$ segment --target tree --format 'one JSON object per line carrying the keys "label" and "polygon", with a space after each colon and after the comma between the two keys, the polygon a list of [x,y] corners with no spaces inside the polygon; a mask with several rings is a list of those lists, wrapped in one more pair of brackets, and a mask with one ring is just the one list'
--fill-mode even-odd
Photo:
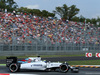
{"label": "tree", "polygon": [[0,0],[0,8],[3,9],[8,9],[8,11],[12,11],[18,7],[18,6],[14,0]]}
{"label": "tree", "polygon": [[32,10],[25,7],[22,7],[18,8],[17,12],[18,11],[19,12],[28,13],[32,12],[30,11]]}
{"label": "tree", "polygon": [[91,21],[91,23],[96,25],[97,21],[95,18],[92,18]]}
{"label": "tree", "polygon": [[45,10],[40,11],[39,9],[31,9],[24,7],[20,7],[19,9],[18,7],[18,12],[21,12],[29,14],[31,13],[33,15],[45,17],[50,17],[48,16],[53,17],[56,15]]}
{"label": "tree", "polygon": [[66,19],[67,21],[67,19],[71,20],[73,17],[79,13],[79,9],[75,7],[77,6],[73,5],[69,7],[65,4],[61,7],[60,6],[55,8],[57,9],[53,11],[54,13],[59,15],[62,19]]}
{"label": "tree", "polygon": [[38,9],[34,9],[32,10],[34,15],[41,16],[42,14],[42,12]]}
{"label": "tree", "polygon": [[50,17],[48,16],[53,17],[56,15],[45,10],[42,10],[42,16],[45,17]]}
{"label": "tree", "polygon": [[42,16],[47,17],[48,17],[48,14],[49,12],[45,10],[42,10]]}
{"label": "tree", "polygon": [[79,9],[75,7],[77,6],[73,5],[69,7],[69,13],[68,11],[69,15],[68,13],[69,20],[70,20],[76,15],[79,13]]}
{"label": "tree", "polygon": [[5,9],[6,5],[6,1],[4,0],[0,0],[0,7],[1,9]]}
{"label": "tree", "polygon": [[80,18],[80,22],[84,22],[85,21],[85,17],[81,15],[80,14],[79,20]]}
{"label": "tree", "polygon": [[53,13],[48,13],[48,17],[55,17],[55,14]]}
{"label": "tree", "polygon": [[68,11],[69,9],[67,5],[65,3],[61,8],[60,6],[55,8],[57,9],[53,11],[54,13],[59,15],[60,17],[64,19],[68,19]]}
{"label": "tree", "polygon": [[71,19],[73,20],[71,21],[78,22],[80,21],[79,17],[75,16]]}
{"label": "tree", "polygon": [[97,24],[97,27],[100,27],[100,18],[98,15],[97,20],[97,21],[99,24]]}
{"label": "tree", "polygon": [[87,18],[86,17],[86,22],[89,23],[91,23],[91,19]]}

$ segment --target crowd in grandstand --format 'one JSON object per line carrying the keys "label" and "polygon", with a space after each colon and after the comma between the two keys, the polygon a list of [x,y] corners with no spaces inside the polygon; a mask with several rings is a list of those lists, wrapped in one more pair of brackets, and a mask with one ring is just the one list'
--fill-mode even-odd
{"label": "crowd in grandstand", "polygon": [[24,43],[33,44],[57,44],[64,43],[69,44],[67,43],[82,44],[86,44],[84,43],[93,44],[100,44],[100,28],[98,27],[96,27],[92,24],[79,23],[70,21],[63,20],[61,19],[57,19],[50,17],[47,18],[35,16],[30,14],[23,13],[17,14],[15,12],[11,13],[8,13],[0,12],[0,43],[3,44],[26,44]]}

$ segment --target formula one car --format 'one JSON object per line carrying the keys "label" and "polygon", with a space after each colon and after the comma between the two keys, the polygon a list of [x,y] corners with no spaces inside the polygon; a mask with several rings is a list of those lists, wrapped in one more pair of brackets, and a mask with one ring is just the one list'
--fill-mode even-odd
{"label": "formula one car", "polygon": [[38,56],[39,57],[29,57],[23,60],[19,61],[17,61],[17,57],[7,57],[6,60],[6,65],[9,69],[11,72],[17,72],[21,70],[21,69],[28,70],[36,70],[49,71],[54,71],[59,70],[61,72],[65,73],[69,71],[69,69],[73,72],[74,72],[78,73],[79,71],[80,70],[76,67],[72,67],[69,65],[67,64],[69,63],[64,62],[66,63],[54,62],[49,62],[51,61],[47,62],[40,59],[42,58]]}

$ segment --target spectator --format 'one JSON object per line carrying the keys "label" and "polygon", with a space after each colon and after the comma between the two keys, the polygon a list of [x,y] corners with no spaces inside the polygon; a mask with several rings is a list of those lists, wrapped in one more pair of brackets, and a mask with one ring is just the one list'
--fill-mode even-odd
{"label": "spectator", "polygon": [[[30,14],[29,15],[25,13],[26,14],[20,13],[22,14],[16,14],[16,13],[14,10],[13,13],[9,13],[7,12],[5,13],[1,12],[0,15],[0,43],[10,44],[15,43],[20,44],[29,43],[27,44],[42,43],[40,42],[48,44],[50,43],[52,44],[56,44],[67,43],[65,44],[71,43],[78,44],[82,43],[83,44],[87,43],[92,44],[90,43],[96,44],[100,44],[100,28],[95,28],[92,23],[91,25],[90,23],[86,25],[86,29],[84,23],[80,23],[69,21],[67,21],[59,19],[55,19],[50,17],[48,18],[40,17]],[[12,40],[15,39],[14,41]]]}

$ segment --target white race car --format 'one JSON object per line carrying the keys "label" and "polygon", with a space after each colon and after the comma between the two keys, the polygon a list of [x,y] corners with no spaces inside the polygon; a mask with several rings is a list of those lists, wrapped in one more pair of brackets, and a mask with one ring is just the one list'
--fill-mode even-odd
{"label": "white race car", "polygon": [[69,65],[68,64],[68,63],[53,62],[48,61],[50,62],[48,62],[44,61],[46,60],[41,60],[41,57],[37,56],[39,57],[30,57],[20,61],[17,61],[17,57],[7,57],[6,61],[6,65],[9,69],[11,72],[17,72],[22,69],[31,70],[37,70],[48,71],[52,71],[53,70],[54,71],[59,70],[60,72],[64,72],[65,73],[69,71],[70,68],[72,72],[74,72],[78,73],[79,71],[80,70],[76,67],[72,67]]}

